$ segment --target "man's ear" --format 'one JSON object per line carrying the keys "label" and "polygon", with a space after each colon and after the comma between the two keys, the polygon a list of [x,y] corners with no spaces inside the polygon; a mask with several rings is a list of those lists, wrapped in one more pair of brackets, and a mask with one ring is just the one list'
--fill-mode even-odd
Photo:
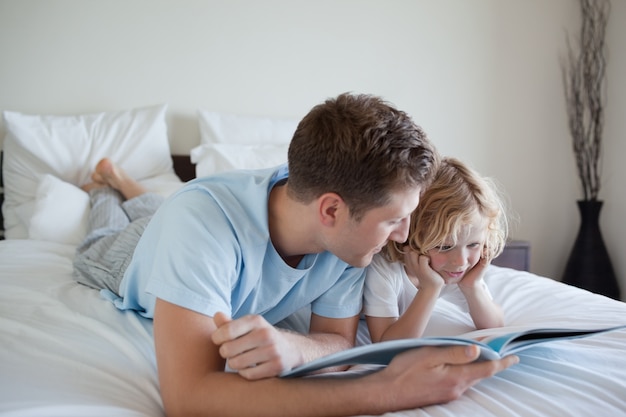
{"label": "man's ear", "polygon": [[335,193],[326,193],[318,198],[319,221],[324,225],[330,227],[334,226],[340,217],[347,215],[347,206],[341,197]]}

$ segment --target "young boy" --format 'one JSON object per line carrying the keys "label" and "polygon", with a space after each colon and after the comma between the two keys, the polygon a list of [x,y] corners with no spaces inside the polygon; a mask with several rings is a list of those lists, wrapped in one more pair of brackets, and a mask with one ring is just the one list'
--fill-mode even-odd
{"label": "young boy", "polygon": [[367,269],[364,292],[364,312],[372,342],[394,339],[421,337],[439,297],[446,299],[468,313],[478,329],[504,326],[503,313],[498,305],[494,302],[483,278],[487,267],[492,259],[501,253],[506,241],[508,232],[507,216],[498,191],[489,179],[481,177],[478,173],[459,160],[445,157],[433,182],[422,195],[418,207],[412,215],[408,241],[401,245],[392,241]]}

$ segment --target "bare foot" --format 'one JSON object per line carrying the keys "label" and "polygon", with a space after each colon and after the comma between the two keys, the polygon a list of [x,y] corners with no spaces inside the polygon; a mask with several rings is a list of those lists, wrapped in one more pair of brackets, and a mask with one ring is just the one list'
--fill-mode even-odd
{"label": "bare foot", "polygon": [[103,158],[98,163],[92,176],[94,183],[99,184],[107,185],[119,191],[126,199],[130,199],[146,192],[147,190],[135,180],[131,178],[120,168],[113,164],[111,160],[107,158]]}

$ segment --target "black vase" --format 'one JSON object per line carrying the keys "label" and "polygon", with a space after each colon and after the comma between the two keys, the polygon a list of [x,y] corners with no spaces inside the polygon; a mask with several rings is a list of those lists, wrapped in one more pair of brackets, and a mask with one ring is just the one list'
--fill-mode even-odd
{"label": "black vase", "polygon": [[566,266],[562,281],[569,284],[619,300],[620,296],[620,291],[611,261],[603,239],[599,225],[599,217],[603,202],[593,200],[577,201],[581,219],[580,228]]}

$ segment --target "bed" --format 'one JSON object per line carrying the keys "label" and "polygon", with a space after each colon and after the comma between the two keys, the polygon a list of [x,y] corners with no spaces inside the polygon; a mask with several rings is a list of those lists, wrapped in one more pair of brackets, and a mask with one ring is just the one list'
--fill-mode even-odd
{"label": "bed", "polygon": [[[280,130],[284,136],[293,126],[292,120],[260,125],[260,121],[235,120],[235,125],[273,132],[255,139],[256,143],[246,143],[224,150],[207,131],[208,115],[199,113],[202,144],[189,155],[170,156],[164,119],[165,105],[95,117],[38,117],[5,113],[4,173],[6,239],[0,242],[0,415],[17,417],[128,416],[164,416],[158,385],[151,321],[131,312],[121,312],[96,292],[73,281],[72,260],[80,236],[85,207],[80,205],[79,191],[68,186],[86,181],[89,169],[83,169],[84,161],[92,162],[105,155],[113,155],[157,191],[167,195],[198,174],[206,174],[199,167],[222,163],[224,170],[240,163],[255,165],[255,161],[237,159],[249,150],[252,160],[266,152],[284,158],[285,145],[271,135]],[[626,329],[577,340],[554,342],[524,351],[519,364],[471,388],[461,398],[451,403],[387,414],[394,417],[441,416],[553,416],[626,415]],[[592,328],[626,324],[626,304],[525,271],[491,265],[485,278],[496,300],[503,306],[508,331],[536,327],[565,327]],[[438,303],[426,335],[457,335],[473,331],[471,322],[452,305]],[[77,148],[76,141],[67,139],[74,121],[83,133],[109,131],[116,140],[90,139]],[[67,202],[82,209],[69,215]],[[150,137],[143,143],[137,143],[143,134]],[[51,135],[62,127],[64,135]],[[120,129],[129,119],[132,126]],[[50,174],[60,181],[49,181]]]}

